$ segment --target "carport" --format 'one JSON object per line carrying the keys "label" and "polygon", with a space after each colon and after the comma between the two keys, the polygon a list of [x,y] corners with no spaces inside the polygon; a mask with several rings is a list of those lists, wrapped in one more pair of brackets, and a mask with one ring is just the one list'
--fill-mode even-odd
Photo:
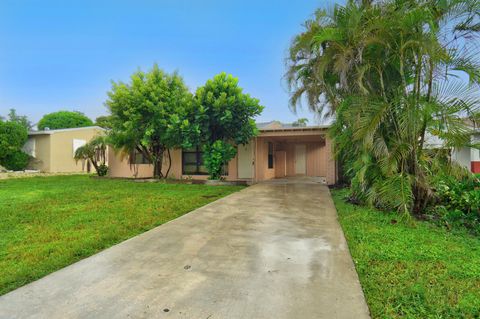
{"label": "carport", "polygon": [[269,127],[261,129],[259,135],[247,145],[238,147],[238,179],[249,179],[256,182],[276,178],[292,177],[297,176],[317,177],[329,184],[333,184],[336,182],[337,170],[335,161],[333,157],[331,140],[327,137],[327,126],[318,126],[314,127]]}

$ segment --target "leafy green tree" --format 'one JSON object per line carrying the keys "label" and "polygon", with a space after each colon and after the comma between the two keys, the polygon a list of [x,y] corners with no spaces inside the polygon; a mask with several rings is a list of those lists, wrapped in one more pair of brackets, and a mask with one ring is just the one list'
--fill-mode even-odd
{"label": "leafy green tree", "polygon": [[105,129],[111,129],[110,116],[98,116],[95,121],[95,125],[96,125]]}
{"label": "leafy green tree", "polygon": [[[467,146],[478,147],[470,142],[472,130],[464,121],[464,117],[479,121],[479,100],[476,93],[480,79],[479,54],[477,45],[480,5],[478,1],[449,0],[445,1],[349,1],[343,5],[336,5],[332,11],[318,10],[313,19],[306,22],[304,32],[295,37],[290,48],[287,77],[292,92],[291,107],[295,108],[302,100],[306,100],[311,110],[319,114],[335,115],[335,121],[331,131],[339,158],[344,163],[345,173],[351,179],[352,195],[355,199],[383,208],[395,208],[403,212],[421,213],[436,197],[432,179],[436,174],[443,173],[462,175],[467,173],[456,168],[450,157],[452,148]],[[431,148],[428,141],[429,136],[438,138],[442,146]],[[469,84],[454,79],[461,72],[469,78]]]}
{"label": "leafy green tree", "polygon": [[297,127],[306,127],[308,123],[308,119],[306,118],[299,118],[298,120],[293,122],[292,125],[292,126]]}
{"label": "leafy green tree", "polygon": [[32,129],[32,123],[28,120],[27,116],[23,115],[24,116],[20,115],[17,114],[15,109],[11,108],[8,115],[8,120],[12,122],[16,122],[20,124],[25,127],[28,130]]}
{"label": "leafy green tree", "polygon": [[19,123],[10,121],[0,121],[0,164],[8,169],[19,170],[25,168],[29,161],[25,162],[25,154],[28,160],[28,156],[20,150],[27,140],[28,136],[26,127]]}
{"label": "leafy green tree", "polygon": [[248,143],[257,133],[254,117],[259,115],[263,109],[258,100],[243,92],[242,88],[238,87],[238,79],[224,73],[220,73],[213,78],[207,81],[205,85],[197,89],[194,100],[195,110],[193,122],[197,124],[200,133],[198,142],[204,146],[204,159],[207,165],[211,179],[218,179],[223,165],[232,159],[236,154],[235,146]]}
{"label": "leafy green tree", "polygon": [[190,147],[191,143],[188,132],[196,130],[195,125],[191,125],[187,117],[191,113],[192,103],[192,97],[181,76],[176,73],[170,74],[163,71],[155,64],[151,70],[147,73],[140,71],[136,72],[131,76],[130,83],[113,83],[106,105],[111,113],[110,119],[111,129],[109,133],[113,146],[129,153],[138,152],[144,155],[154,166],[154,178],[164,177],[162,170],[163,155],[170,149],[178,147]]}
{"label": "leafy green tree", "polygon": [[22,125],[18,123],[9,121],[0,121],[0,157],[8,155],[13,153],[21,149],[27,140],[28,134],[26,128]]}
{"label": "leafy green tree", "polygon": [[92,126],[93,122],[86,116],[82,113],[77,111],[59,111],[44,115],[37,125],[39,130],[52,129],[59,129],[70,128],[85,127]]}
{"label": "leafy green tree", "polygon": [[78,148],[74,154],[74,158],[77,162],[81,160],[87,162],[89,161],[94,167],[96,171],[98,176],[105,176],[108,170],[106,164],[107,136],[97,136],[84,145]]}

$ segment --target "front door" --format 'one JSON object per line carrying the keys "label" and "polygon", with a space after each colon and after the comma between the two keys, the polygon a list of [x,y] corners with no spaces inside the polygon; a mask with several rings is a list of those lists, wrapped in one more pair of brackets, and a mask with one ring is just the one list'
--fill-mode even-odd
{"label": "front door", "polygon": [[253,178],[253,170],[254,166],[253,151],[252,143],[244,145],[238,145],[238,178],[243,179],[248,179]]}
{"label": "front door", "polygon": [[296,144],[295,147],[295,174],[298,175],[305,175],[306,173],[306,145],[304,144]]}

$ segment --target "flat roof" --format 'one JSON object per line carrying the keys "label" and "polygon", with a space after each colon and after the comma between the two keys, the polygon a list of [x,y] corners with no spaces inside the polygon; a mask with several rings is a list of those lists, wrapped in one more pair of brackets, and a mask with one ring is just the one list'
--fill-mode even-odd
{"label": "flat roof", "polygon": [[275,132],[288,131],[311,131],[322,130],[327,129],[331,127],[331,125],[320,125],[316,126],[306,126],[302,127],[302,126],[293,127],[289,127],[269,128],[259,128],[260,133],[261,132],[272,132],[277,131]]}
{"label": "flat roof", "polygon": [[79,130],[94,129],[105,130],[104,128],[97,126],[88,126],[86,127],[70,128],[62,129],[48,130],[30,131],[29,130],[28,135],[49,135],[60,132],[76,131]]}
{"label": "flat roof", "polygon": [[[328,129],[332,125],[319,125],[315,126],[296,126],[298,127],[289,126],[273,128],[259,128],[259,132],[271,132],[294,131],[311,131]],[[97,126],[90,126],[86,127],[73,128],[61,129],[49,130],[29,131],[27,135],[49,135],[60,132],[64,132],[80,130],[91,129],[97,129],[105,131],[105,129],[101,127]]]}

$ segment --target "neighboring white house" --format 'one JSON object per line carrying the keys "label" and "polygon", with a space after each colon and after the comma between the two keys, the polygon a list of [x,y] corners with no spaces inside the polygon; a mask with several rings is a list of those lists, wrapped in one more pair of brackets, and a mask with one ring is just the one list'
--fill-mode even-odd
{"label": "neighboring white house", "polygon": [[[474,173],[480,173],[480,150],[478,149],[467,147],[461,147],[463,148],[454,149],[452,153],[452,159],[454,160],[462,166],[468,169]],[[439,148],[443,147],[443,143],[441,139],[435,136],[427,135],[425,141],[425,148]],[[471,141],[473,143],[480,143],[480,129],[475,127],[475,132],[476,133],[472,134]]]}
{"label": "neighboring white house", "polygon": [[[474,173],[480,173],[480,150],[474,148],[464,147],[456,150],[452,154],[452,158],[460,164],[465,167],[469,169]],[[480,143],[480,129],[477,129],[475,134],[472,135],[472,143]]]}

